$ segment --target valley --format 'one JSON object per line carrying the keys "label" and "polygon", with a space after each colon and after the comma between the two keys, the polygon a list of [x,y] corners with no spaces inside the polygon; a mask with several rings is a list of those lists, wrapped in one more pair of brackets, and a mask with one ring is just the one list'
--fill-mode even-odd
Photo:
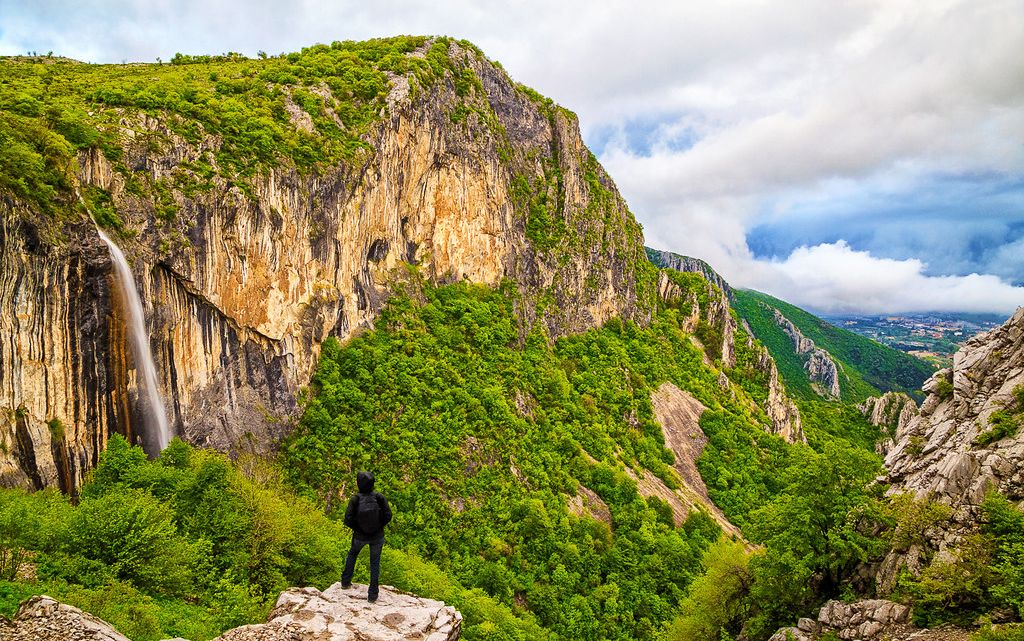
{"label": "valley", "polygon": [[1019,640],[1024,612],[1024,476],[1024,312],[963,340],[949,367],[925,361],[757,291],[732,287],[705,261],[644,247],[643,231],[611,177],[584,143],[576,114],[520,83],[469,41],[443,37],[401,37],[320,44],[276,56],[176,56],[168,62],[101,66],[46,56],[0,57],[0,635],[34,636],[53,617],[100,618],[134,641],[274,639],[245,626],[286,618],[312,639],[337,602],[356,608],[336,584],[351,532],[341,520],[358,471],[371,469],[394,510],[382,559],[387,602],[401,603],[373,625],[429,608],[444,639],[703,641],[862,638],[903,640],[940,625],[980,641]]}
{"label": "valley", "polygon": [[931,313],[927,314],[904,314],[873,316],[824,316],[829,322],[872,339],[893,348],[943,366],[950,366],[954,352],[974,335],[993,329],[1006,320],[996,315]]}

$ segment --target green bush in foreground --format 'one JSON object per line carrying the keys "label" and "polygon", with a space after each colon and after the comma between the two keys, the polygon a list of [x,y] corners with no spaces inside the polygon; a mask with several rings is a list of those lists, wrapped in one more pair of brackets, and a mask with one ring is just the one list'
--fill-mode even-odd
{"label": "green bush in foreground", "polygon": [[[59,493],[0,489],[0,557],[25,569],[28,561],[35,565],[38,579],[0,580],[0,614],[12,615],[21,601],[35,594],[46,594],[99,616],[135,641],[151,641],[176,636],[205,641],[232,627],[263,621],[278,592],[288,587],[310,585],[322,588],[338,580],[350,532],[284,486],[278,468],[262,460],[246,458],[234,463],[219,453],[195,449],[175,439],[159,459],[150,462],[142,451],[115,434],[82,492],[81,504],[72,507]],[[465,590],[449,576],[411,551],[388,550],[385,565],[386,583],[464,607],[466,638],[542,639],[547,635],[528,618],[523,618],[482,592]]]}

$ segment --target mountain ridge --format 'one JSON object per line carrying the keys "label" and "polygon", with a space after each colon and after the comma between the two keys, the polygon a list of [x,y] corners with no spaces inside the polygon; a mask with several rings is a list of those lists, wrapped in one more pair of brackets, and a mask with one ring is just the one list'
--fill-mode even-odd
{"label": "mountain ridge", "polygon": [[[322,340],[371,326],[394,286],[401,290],[408,264],[436,283],[467,279],[496,286],[506,279],[515,282],[522,297],[518,309],[524,328],[540,321],[552,337],[598,325],[613,316],[648,319],[653,303],[653,275],[640,244],[640,227],[580,137],[575,116],[511,80],[473,47],[450,39],[400,38],[310,47],[300,53],[264,60],[184,56],[172,65],[99,66],[3,62],[0,71],[15,81],[0,99],[2,125],[15,143],[6,151],[41,169],[3,174],[1,260],[8,274],[0,300],[19,302],[26,314],[0,314],[0,327],[8,341],[2,370],[15,373],[0,389],[0,435],[9,448],[0,454],[0,480],[74,490],[113,431],[133,436],[142,420],[133,410],[134,369],[125,350],[111,349],[123,334],[117,302],[110,294],[107,257],[69,189],[78,184],[96,221],[113,229],[131,261],[145,302],[161,386],[175,431],[191,441],[230,450],[264,449],[280,438],[297,407],[295,396],[313,370]],[[54,420],[64,426],[59,435],[46,426]],[[46,358],[29,357],[19,344]],[[45,329],[32,321],[53,318]]]}
{"label": "mountain ridge", "polygon": [[751,290],[733,288],[705,261],[667,251],[654,250],[646,247],[647,255],[657,266],[701,274],[725,292],[747,329],[766,345],[777,362],[788,387],[798,396],[810,400],[840,398],[860,402],[873,395],[891,391],[915,393],[934,368],[917,359],[833,325],[800,308],[765,294]]}

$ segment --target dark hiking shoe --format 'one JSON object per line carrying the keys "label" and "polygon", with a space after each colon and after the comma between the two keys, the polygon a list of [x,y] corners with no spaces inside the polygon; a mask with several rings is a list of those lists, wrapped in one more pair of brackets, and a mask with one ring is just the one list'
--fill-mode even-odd
{"label": "dark hiking shoe", "polygon": [[367,599],[368,603],[374,603],[378,600],[378,596],[376,595],[369,595]]}
{"label": "dark hiking shoe", "polygon": [[342,589],[348,589],[350,588],[352,584],[349,582],[342,582],[341,585]]}

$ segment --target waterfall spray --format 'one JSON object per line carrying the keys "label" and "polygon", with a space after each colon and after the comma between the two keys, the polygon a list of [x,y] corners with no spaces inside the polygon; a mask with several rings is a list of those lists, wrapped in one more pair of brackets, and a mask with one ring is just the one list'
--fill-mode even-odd
{"label": "waterfall spray", "polygon": [[[157,381],[156,368],[154,363],[145,322],[144,309],[129,263],[120,248],[97,226],[98,235],[106,244],[115,267],[116,281],[127,311],[127,326],[132,352],[138,373],[140,397],[143,402],[147,444],[154,451],[149,454],[159,453],[166,447],[170,439],[170,429]],[[85,204],[79,193],[79,199]]]}

